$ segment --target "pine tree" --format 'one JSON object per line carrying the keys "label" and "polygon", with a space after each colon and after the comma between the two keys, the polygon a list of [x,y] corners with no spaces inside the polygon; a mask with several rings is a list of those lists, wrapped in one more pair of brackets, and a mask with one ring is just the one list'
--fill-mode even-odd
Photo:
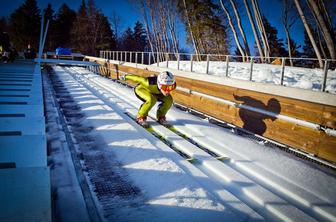
{"label": "pine tree", "polygon": [[56,16],[56,18],[54,24],[55,30],[54,34],[55,38],[55,47],[67,47],[71,48],[72,47],[71,40],[71,32],[73,25],[74,22],[76,18],[76,12],[71,9],[64,3],[60,8]]}
{"label": "pine tree", "polygon": [[310,40],[306,31],[304,33],[304,38],[303,55],[306,57],[311,58],[315,58],[315,53]]}
{"label": "pine tree", "polygon": [[112,29],[106,16],[104,16],[101,10],[97,9],[95,5],[93,0],[89,1],[88,5],[87,7],[84,0],[83,0],[75,20],[72,31],[72,40],[74,48],[84,54],[95,56],[98,56],[100,50],[110,50],[115,48],[116,40]]}
{"label": "pine tree", "polygon": [[277,29],[270,24],[266,18],[267,17],[263,17],[263,22],[265,29],[267,38],[269,42],[270,48],[271,49],[270,52],[272,57],[285,57],[287,56],[287,52],[284,47],[283,39],[279,39],[277,35],[278,35],[278,33]]}
{"label": "pine tree", "polygon": [[14,46],[18,51],[23,50],[30,44],[32,48],[38,49],[39,41],[40,27],[41,22],[40,9],[38,8],[36,0],[26,0],[23,4],[10,15],[10,37],[12,42]]}
{"label": "pine tree", "polygon": [[[195,51],[201,53],[209,53],[226,54],[230,46],[228,41],[229,37],[228,29],[227,28],[222,21],[226,21],[220,14],[220,7],[212,2],[211,0],[185,0],[185,6],[181,0],[178,4],[178,8],[182,20],[187,26],[186,32],[190,34],[187,37],[187,42],[190,43],[194,42],[195,46]],[[189,12],[187,18],[186,11]],[[194,39],[193,41],[192,36]]]}
{"label": "pine tree", "polygon": [[144,51],[147,46],[147,37],[146,32],[143,26],[143,24],[138,21],[137,21],[133,29],[134,49],[133,47],[134,52],[135,51]]}
{"label": "pine tree", "polygon": [[49,3],[47,6],[47,8],[43,10],[44,18],[44,30],[46,30],[47,21],[49,21],[49,25],[45,42],[44,51],[48,51],[56,49],[55,48],[55,26],[54,22],[55,22],[54,10],[52,9],[52,5]]}
{"label": "pine tree", "polygon": [[98,13],[98,21],[100,21],[100,27],[98,33],[99,34],[96,42],[94,55],[98,55],[99,51],[102,50],[115,50],[116,48],[116,38],[114,33],[109,22],[107,17],[100,13]]}
{"label": "pine tree", "polygon": [[121,50],[126,51],[133,51],[133,50],[135,47],[134,35],[132,30],[129,26],[123,34],[121,40]]}
{"label": "pine tree", "polygon": [[5,17],[1,17],[0,20],[0,33],[3,32],[8,32],[8,28],[7,19]]}
{"label": "pine tree", "polygon": [[82,0],[79,10],[76,15],[76,17],[71,33],[71,37],[73,49],[80,52],[86,55],[89,51],[89,45],[93,43],[90,43],[88,37],[89,29],[88,16],[87,7],[85,1],[86,0]]}

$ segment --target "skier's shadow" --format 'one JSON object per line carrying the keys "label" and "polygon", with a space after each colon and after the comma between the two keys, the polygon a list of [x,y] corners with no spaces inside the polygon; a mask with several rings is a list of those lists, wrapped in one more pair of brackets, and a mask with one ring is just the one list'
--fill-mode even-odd
{"label": "skier's shadow", "polygon": [[[245,105],[242,107],[240,107],[239,111],[239,115],[241,119],[243,122],[243,129],[254,133],[259,135],[263,135],[265,132],[267,128],[266,124],[265,124],[264,120],[269,119],[273,121],[277,119],[276,115],[280,113],[281,109],[281,106],[278,100],[274,98],[269,99],[267,104],[266,105],[261,101],[260,101],[248,96],[241,96],[233,95],[236,100],[238,101],[242,101],[241,105]],[[244,106],[246,106],[260,110],[267,111],[264,113],[254,111],[244,108]],[[268,115],[267,116],[266,112],[270,112],[274,114],[274,115]]]}

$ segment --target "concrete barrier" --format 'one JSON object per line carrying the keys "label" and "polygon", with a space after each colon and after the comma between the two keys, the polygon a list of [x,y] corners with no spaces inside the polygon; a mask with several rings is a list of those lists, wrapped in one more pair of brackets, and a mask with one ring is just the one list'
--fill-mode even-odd
{"label": "concrete barrier", "polygon": [[51,201],[50,190],[50,172],[48,167],[24,167],[26,168],[4,169],[0,169],[0,189],[1,193],[0,198],[0,221],[13,222],[25,221],[26,222],[32,222],[41,221],[46,222],[51,221],[51,209],[50,205]]}
{"label": "concrete barrier", "polygon": [[0,136],[0,145],[1,143],[0,152],[0,163],[4,163],[9,164],[16,168],[25,167],[40,167],[42,166],[47,167],[46,139],[46,135],[25,135],[23,136]]}
{"label": "concrete barrier", "polygon": [[27,64],[7,64],[0,67],[0,210],[0,221],[12,222],[13,221],[51,221],[50,171],[47,162],[45,124],[41,73],[39,65]]}

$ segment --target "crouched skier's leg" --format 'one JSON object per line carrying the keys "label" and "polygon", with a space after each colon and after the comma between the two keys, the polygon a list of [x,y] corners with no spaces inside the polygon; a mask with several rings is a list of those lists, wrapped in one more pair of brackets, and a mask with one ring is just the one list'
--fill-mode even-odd
{"label": "crouched skier's leg", "polygon": [[140,107],[138,111],[137,118],[137,119],[142,118],[146,119],[150,110],[154,106],[158,99],[147,90],[141,87],[136,87],[134,91],[135,91],[135,95],[141,100],[144,102]]}
{"label": "crouched skier's leg", "polygon": [[173,103],[173,99],[171,95],[163,96],[164,95],[160,96],[159,95],[158,99],[161,103],[160,104],[157,111],[157,117],[158,121],[162,124],[167,124],[166,119],[165,117],[167,112],[168,112],[171,107]]}

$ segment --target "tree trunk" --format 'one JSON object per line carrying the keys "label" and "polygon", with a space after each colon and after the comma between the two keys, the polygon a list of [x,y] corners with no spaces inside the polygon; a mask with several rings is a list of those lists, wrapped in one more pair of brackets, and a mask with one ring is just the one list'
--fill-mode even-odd
{"label": "tree trunk", "polygon": [[173,49],[176,55],[176,57],[179,52],[179,44],[178,40],[176,36],[176,32],[175,19],[177,18],[176,11],[177,10],[173,10],[175,9],[170,7],[177,7],[176,6],[176,2],[174,1],[172,6],[171,5],[169,2],[166,4],[167,10],[167,20],[168,28],[170,32],[171,37],[172,39]]}
{"label": "tree trunk", "polygon": [[243,39],[245,50],[245,51],[248,57],[249,56],[251,55],[249,47],[247,42],[246,35],[243,28],[242,27],[241,20],[238,12],[234,1],[232,0],[230,0],[232,6],[236,17],[238,26]]}
{"label": "tree trunk", "polygon": [[313,14],[314,14],[318,24],[320,27],[322,32],[329,52],[332,59],[335,60],[336,60],[336,53],[335,42],[329,29],[328,28],[327,23],[324,19],[322,15],[322,13],[318,6],[316,2],[316,0],[307,0],[309,4],[311,7]]}
{"label": "tree trunk", "polygon": [[145,2],[143,1],[141,1],[141,7],[143,14],[145,25],[146,28],[145,28],[147,35],[150,46],[152,52],[154,52],[154,50],[151,34],[149,28],[147,16],[145,9]]}
{"label": "tree trunk", "polygon": [[231,17],[222,0],[220,0],[221,5],[223,9],[227,16],[229,23],[230,26],[234,36],[235,41],[240,52],[242,56],[243,62],[245,62],[245,53],[239,41],[239,39],[237,35],[237,33],[233,24],[232,21]]}
{"label": "tree trunk", "polygon": [[252,17],[249,5],[247,1],[248,0],[244,0],[244,2],[246,9],[253,32],[254,36],[258,49],[261,59],[262,61],[264,58],[264,57],[263,53],[259,39],[256,29],[253,18]]}
{"label": "tree trunk", "polygon": [[264,46],[264,54],[269,63],[270,61],[270,48],[268,43],[268,39],[264,28],[262,19],[260,13],[259,7],[257,2],[255,1],[257,0],[251,0],[255,16],[257,23],[258,28],[259,30],[260,36]]}
{"label": "tree trunk", "polygon": [[183,0],[184,8],[187,20],[189,31],[190,29],[190,34],[193,44],[195,52],[197,54],[197,58],[199,61],[199,51],[196,44],[194,36],[191,25],[188,11],[187,9],[186,0]]}
{"label": "tree trunk", "polygon": [[294,24],[296,20],[297,16],[290,16],[290,12],[293,12],[291,5],[288,2],[292,0],[282,0],[283,5],[282,18],[282,20],[281,18],[284,27],[287,41],[288,49],[288,58],[289,56],[290,65],[293,66],[292,55],[292,45],[290,33],[290,29]]}
{"label": "tree trunk", "polygon": [[318,59],[320,68],[323,68],[323,63],[321,55],[318,47],[317,46],[316,42],[311,31],[301,7],[299,0],[294,0],[294,2],[298,11],[305,28],[305,29],[307,33],[311,43],[314,49],[316,55]]}
{"label": "tree trunk", "polygon": [[288,48],[288,54],[291,67],[292,65],[293,67],[292,54],[292,50],[291,43],[290,39],[291,40],[289,31],[287,27],[285,27],[285,31],[287,40]]}

